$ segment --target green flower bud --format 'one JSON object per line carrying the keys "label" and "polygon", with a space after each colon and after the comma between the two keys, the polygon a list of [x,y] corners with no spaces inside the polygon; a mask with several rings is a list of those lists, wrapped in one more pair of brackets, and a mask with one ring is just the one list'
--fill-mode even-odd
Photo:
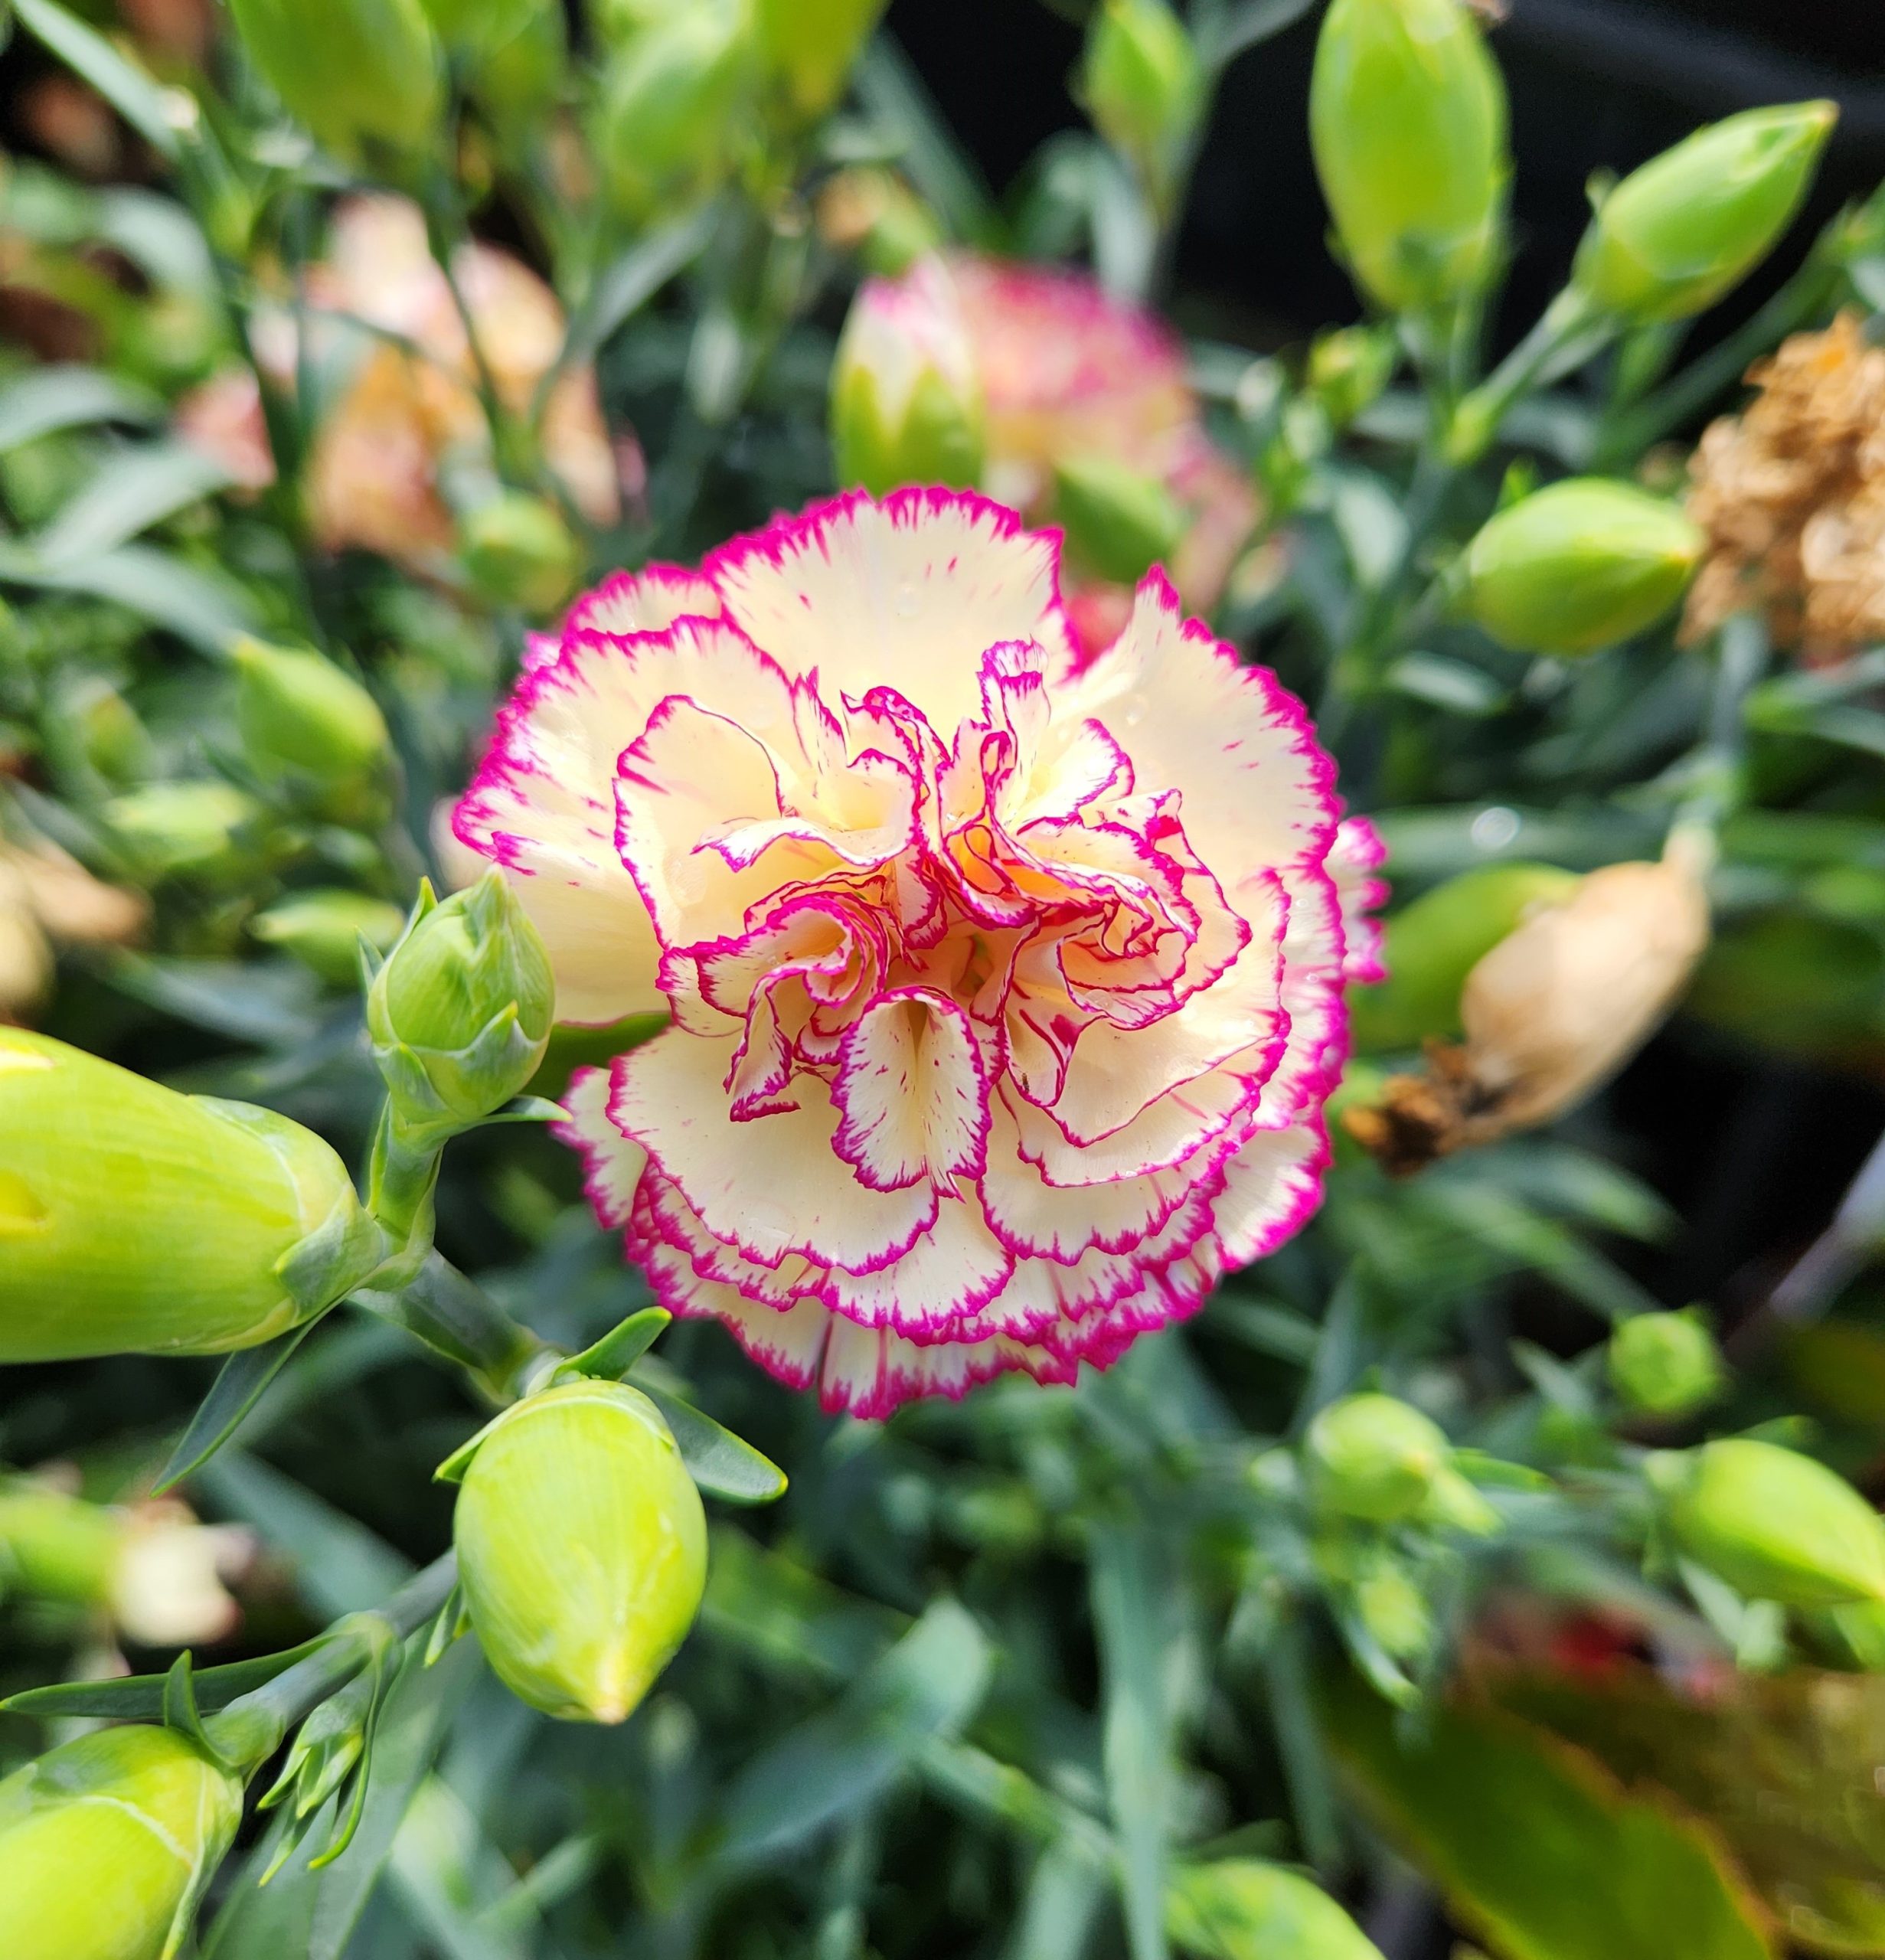
{"label": "green flower bud", "polygon": [[752,72],[752,51],[740,10],[725,0],[694,0],[694,3],[632,31],[619,46],[604,78],[598,146],[617,201],[632,217],[646,221],[664,208],[695,201],[713,191],[731,173],[743,138],[741,112]]}
{"label": "green flower bud", "polygon": [[1207,1864],[1180,1866],[1171,1873],[1165,1897],[1166,1929],[1173,1946],[1199,1960],[1381,1960],[1381,1955],[1341,1908],[1311,1880],[1283,1867],[1250,1859],[1229,1859]]}
{"label": "green flower bud", "polygon": [[245,837],[263,814],[256,799],[232,785],[217,781],[152,783],[109,800],[100,813],[106,826],[143,877],[153,880],[169,877],[214,877],[232,868],[242,857]]}
{"label": "green flower bud", "polygon": [[1679,319],[1700,312],[1726,293],[1764,257],[1795,217],[1807,192],[1818,159],[1838,113],[1831,102],[1815,101],[1748,110],[1702,129],[1630,174],[1603,198],[1576,253],[1573,284],[1599,308],[1636,322]]}
{"label": "green flower bud", "polygon": [[283,1116],[243,1104],[180,1094],[54,1040],[22,1030],[0,1027],[0,1361],[54,1360],[125,1352],[216,1354],[259,1344],[322,1311],[366,1279],[383,1257],[382,1236],[359,1204],[345,1165],[323,1140]]}
{"label": "green flower bud", "polygon": [[614,1723],[632,1713],[684,1638],[698,1611],[706,1577],[706,1527],[700,1498],[662,1416],[645,1396],[625,1385],[585,1380],[549,1390],[508,1409],[483,1433],[464,1472],[453,1525],[462,1582],[473,1628],[495,1672],[524,1701],[558,1717]]}
{"label": "green flower bud", "polygon": [[1327,1509],[1353,1517],[1387,1523],[1412,1517],[1427,1503],[1441,1473],[1450,1465],[1452,1449],[1443,1432],[1426,1416],[1404,1402],[1377,1393],[1351,1394],[1323,1408],[1311,1423],[1304,1444],[1315,1500]]}
{"label": "green flower bud", "polygon": [[884,12],[886,0],[754,0],[754,24],[761,60],[799,118],[809,122],[824,114],[837,103],[861,53]]}
{"label": "green flower bud", "polygon": [[339,157],[354,161],[376,145],[400,153],[420,149],[436,137],[442,94],[439,50],[419,0],[230,0],[230,11],[250,57],[288,110]]}
{"label": "green flower bud", "polygon": [[1458,0],[1333,0],[1321,29],[1310,93],[1311,137],[1317,171],[1353,276],[1382,305],[1396,312],[1433,306],[1482,286],[1494,269],[1499,245],[1508,162],[1504,85],[1468,10]]}
{"label": "green flower bud", "polygon": [[1658,1454],[1648,1460],[1646,1473],[1661,1497],[1664,1524],[1681,1551],[1746,1596],[1805,1609],[1885,1599],[1885,1525],[1863,1498],[1836,1474],[1811,1458],[1758,1439],[1735,1439],[1712,1442],[1692,1452]]}
{"label": "green flower bud", "polygon": [[1195,128],[1204,99],[1202,68],[1196,47],[1183,23],[1165,0],[1103,0],[1088,33],[1076,90],[1094,123],[1109,142],[1131,159],[1161,198],[1170,190],[1174,169]]}
{"label": "green flower bud", "polygon": [[544,1058],[554,1018],[554,981],[544,944],[501,872],[492,870],[472,886],[439,903],[426,884],[407,929],[376,973],[368,995],[367,1020],[378,1063],[400,1119],[412,1129],[446,1133],[480,1122],[524,1089]]}
{"label": "green flower bud", "polygon": [[1066,458],[1055,464],[1055,513],[1073,554],[1102,577],[1120,583],[1135,583],[1155,563],[1169,560],[1184,531],[1185,515],[1163,483],[1097,454]]}
{"label": "green flower bud", "polygon": [[0,1593],[20,1592],[38,1599],[93,1609],[107,1606],[126,1531],[123,1514],[39,1483],[22,1478],[0,1485]]}
{"label": "green flower bud", "polygon": [[560,513],[545,499],[518,492],[506,492],[479,506],[461,521],[459,550],[466,571],[480,595],[494,606],[515,608],[534,619],[556,612],[570,596],[582,568],[582,547]]}
{"label": "green flower bud", "polygon": [[1391,377],[1398,357],[1396,340],[1391,332],[1380,328],[1351,327],[1324,332],[1312,344],[1305,378],[1308,389],[1337,430],[1348,426],[1382,394]]}
{"label": "green flower bud", "polygon": [[397,906],[344,888],[325,888],[292,893],[250,920],[247,929],[255,939],[284,950],[332,985],[348,988],[358,983],[360,945],[363,937],[374,951],[384,952],[395,942],[404,928],[405,916]]}
{"label": "green flower bud", "polygon": [[391,751],[387,725],[376,701],[361,684],[321,654],[244,639],[235,646],[237,728],[247,761],[260,781],[321,816],[337,822],[364,825],[381,820],[387,807]]}
{"label": "green flower bud", "polygon": [[1350,1002],[1355,1046],[1364,1053],[1415,1047],[1429,1037],[1456,1037],[1460,1031],[1460,1001],[1466,977],[1482,957],[1508,936],[1531,911],[1566,897],[1579,883],[1576,874],[1546,864],[1516,861],[1475,867],[1426,892],[1390,918],[1384,930],[1384,958],[1389,978],[1378,985],[1352,991]]}
{"label": "green flower bud", "polygon": [[0,1888],[7,1960],[168,1960],[185,1939],[197,1901],[231,1841],[242,1814],[242,1784],[183,1735],[162,1727],[132,1726],[109,1729],[64,1743],[0,1782]]}
{"label": "green flower bud", "polygon": [[923,260],[897,281],[870,279],[858,291],[839,342],[831,378],[831,433],[840,484],[862,485],[876,496],[907,484],[971,486],[978,478],[983,455],[983,409],[973,357],[949,276],[939,260]]}
{"label": "green flower bud", "polygon": [[567,32],[563,8],[537,0],[422,0],[426,13],[444,47],[462,63],[469,92],[503,134],[524,134],[524,126],[554,101],[567,56]]}
{"label": "green flower bud", "polygon": [[1678,1312],[1638,1314],[1622,1322],[1611,1336],[1606,1359],[1609,1378],[1621,1399],[1634,1412],[1671,1420],[1692,1415],[1718,1397],[1726,1383],[1726,1370],[1720,1350],[1701,1314],[1692,1308]]}
{"label": "green flower bud", "polygon": [[1422,1592],[1403,1570],[1385,1566],[1364,1576],[1354,1586],[1354,1610],[1364,1628],[1390,1657],[1398,1661],[1416,1661],[1425,1656],[1432,1645],[1434,1630],[1432,1615]]}
{"label": "green flower bud", "polygon": [[1587,652],[1625,639],[1656,621],[1678,601],[1700,561],[1707,540],[1676,505],[1625,484],[1597,479],[1574,479],[1539,490],[1496,514],[1476,534],[1462,559],[1463,609],[1501,645],[1525,652],[1566,655]]}

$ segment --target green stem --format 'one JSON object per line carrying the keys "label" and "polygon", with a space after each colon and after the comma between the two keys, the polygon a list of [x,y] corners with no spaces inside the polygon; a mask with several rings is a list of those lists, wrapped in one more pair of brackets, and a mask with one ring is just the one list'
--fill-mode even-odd
{"label": "green stem", "polygon": [[369,1171],[368,1207],[403,1250],[385,1276],[394,1286],[406,1282],[417,1272],[430,1246],[434,1223],[434,1198],[442,1155],[442,1144],[432,1139],[418,1140],[399,1122],[390,1099],[383,1107],[373,1146]]}
{"label": "green stem", "polygon": [[253,1769],[273,1753],[291,1729],[366,1667],[381,1641],[403,1642],[439,1612],[458,1582],[456,1554],[448,1552],[428,1566],[379,1608],[337,1621],[325,1645],[260,1687],[231,1703],[206,1724],[210,1739],[227,1759]]}
{"label": "green stem", "polygon": [[492,1297],[434,1250],[430,1253],[413,1278],[397,1290],[371,1289],[355,1295],[364,1305],[402,1327],[446,1357],[472,1371],[485,1391],[496,1401],[512,1401],[533,1385],[544,1363],[562,1352],[511,1318]]}
{"label": "green stem", "polygon": [[1563,371],[1567,361],[1587,359],[1616,335],[1619,323],[1602,315],[1577,288],[1568,286],[1559,293],[1533,327],[1488,378],[1463,398],[1452,413],[1444,444],[1449,460],[1461,466],[1478,461],[1490,449],[1508,413],[1534,387]]}

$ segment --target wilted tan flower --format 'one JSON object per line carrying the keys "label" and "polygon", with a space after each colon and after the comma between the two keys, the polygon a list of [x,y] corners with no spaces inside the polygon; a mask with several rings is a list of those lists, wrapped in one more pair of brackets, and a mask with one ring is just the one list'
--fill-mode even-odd
{"label": "wilted tan flower", "polygon": [[140,894],[101,883],[64,853],[41,838],[21,845],[0,840],[0,1021],[21,1022],[42,1003],[52,984],[54,943],[122,944],[139,936],[148,917],[148,903]]}
{"label": "wilted tan flower", "polygon": [[[378,194],[350,199],[334,218],[328,256],[308,273],[304,299],[315,314],[315,353],[353,352],[353,371],[322,423],[309,469],[309,515],[317,537],[328,550],[358,545],[422,570],[450,547],[455,523],[441,487],[441,469],[453,459],[488,462],[489,443],[472,348],[447,279],[430,253],[422,214],[405,199]],[[454,267],[497,397],[510,415],[524,416],[562,347],[565,324],[560,304],[541,279],[510,253],[477,243],[460,251]],[[596,524],[613,522],[620,509],[616,467],[590,369],[573,367],[551,389],[540,430],[545,461],[580,510]],[[185,437],[222,460],[240,483],[260,488],[273,478],[256,382],[247,371],[229,370],[196,390],[180,405],[177,425]],[[258,352],[274,379],[291,387],[297,369],[296,329],[285,312],[273,312],[259,323]],[[356,349],[341,349],[339,322],[322,314],[362,322],[375,336]]]}
{"label": "wilted tan flower", "polygon": [[1426,1074],[1390,1077],[1379,1106],[1352,1111],[1345,1120],[1351,1135],[1394,1171],[1410,1171],[1435,1158],[1547,1122],[1586,1098],[1618,1071],[1665,1018],[1683,991],[1709,942],[1709,913],[1703,876],[1706,848],[1680,835],[1661,861],[1619,864],[1589,874],[1561,902],[1535,911],[1470,970],[1460,1000],[1463,1044],[1429,1044]]}
{"label": "wilted tan flower", "polygon": [[257,1544],[253,1534],[239,1526],[202,1524],[182,1501],[166,1498],[142,1501],[129,1509],[111,1583],[110,1609],[114,1624],[131,1640],[149,1647],[178,1647],[225,1638],[238,1625],[241,1610],[225,1583],[239,1579],[254,1561]]}
{"label": "wilted tan flower", "polygon": [[1760,392],[1741,416],[1717,420],[1704,433],[1691,464],[1688,513],[1708,534],[1711,551],[1689,595],[1684,637],[1698,639],[1743,609],[1759,609],[1777,644],[1797,648],[1810,662],[1830,664],[1885,634],[1885,351],[1867,343],[1856,314],[1844,313],[1823,332],[1795,335],[1747,375]]}

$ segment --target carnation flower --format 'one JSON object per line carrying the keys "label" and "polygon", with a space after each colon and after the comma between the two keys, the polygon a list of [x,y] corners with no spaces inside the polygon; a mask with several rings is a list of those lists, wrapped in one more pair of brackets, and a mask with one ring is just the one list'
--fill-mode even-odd
{"label": "carnation flower", "polygon": [[[455,524],[439,484],[441,466],[450,459],[488,459],[489,439],[470,347],[449,284],[430,253],[422,213],[407,200],[380,194],[350,198],[335,215],[328,257],[310,269],[304,281],[315,365],[336,365],[346,378],[320,424],[309,468],[309,521],[325,549],[360,547],[423,571],[451,547]],[[509,253],[479,243],[461,248],[454,270],[498,397],[508,413],[524,416],[564,345],[564,318],[555,296],[531,270]],[[616,466],[590,370],[572,368],[550,389],[541,428],[544,459],[580,510],[597,524],[613,522],[620,509]],[[214,377],[178,406],[179,433],[224,463],[237,485],[265,488],[274,476],[255,376],[245,368]],[[270,309],[258,321],[257,353],[276,382],[289,387],[297,377],[296,331],[286,312]],[[362,322],[371,332],[348,336],[344,321]]]}
{"label": "carnation flower", "polygon": [[[985,413],[986,464],[982,481],[989,495],[1040,522],[1052,504],[1055,462],[1071,457],[1099,456],[1165,484],[1188,521],[1169,571],[1185,606],[1201,612],[1214,606],[1254,524],[1257,508],[1248,476],[1213,444],[1203,429],[1197,400],[1188,381],[1183,343],[1155,315],[1112,297],[1084,273],[961,253],[949,261],[954,296],[973,354]],[[1118,634],[1132,608],[1129,591],[1090,579],[1070,590],[1068,608],[1081,647],[1096,652]],[[921,265],[901,281],[920,300]]]}
{"label": "carnation flower", "polygon": [[[1334,770],[1294,697],[1184,615],[1163,575],[1147,576],[1116,645],[1083,669],[1058,591],[1057,541],[975,495],[908,488],[877,501],[854,492],[713,553],[698,573],[666,567],[615,577],[573,609],[559,641],[541,640],[455,823],[463,843],[506,867],[550,952],[564,1017],[599,1024],[648,1010],[672,1013],[667,1031],[572,1084],[560,1133],[584,1155],[590,1198],[672,1312],[717,1318],[775,1374],[861,1416],[1014,1369],[1060,1383],[1199,1305],[1223,1271],[1261,1256],[1297,1229],[1318,1203],[1327,1151],[1321,1110],[1344,1058],[1347,935],[1336,879]],[[1359,830],[1344,847],[1357,866],[1370,854]]]}

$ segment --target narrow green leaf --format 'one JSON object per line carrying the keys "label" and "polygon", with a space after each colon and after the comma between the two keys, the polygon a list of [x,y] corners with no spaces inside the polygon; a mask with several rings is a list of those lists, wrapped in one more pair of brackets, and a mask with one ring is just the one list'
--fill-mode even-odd
{"label": "narrow green leaf", "polygon": [[164,1495],[209,1459],[230,1439],[268,1387],[318,1323],[319,1316],[260,1346],[230,1354],[165,1463],[153,1488],[153,1494]]}
{"label": "narrow green leaf", "polygon": [[112,550],[229,485],[230,479],[225,466],[197,449],[179,443],[159,443],[125,450],[104,460],[92,478],[77,492],[41,532],[26,542],[43,566],[55,572]]}
{"label": "narrow green leaf", "polygon": [[41,589],[81,593],[113,601],[217,657],[226,655],[232,642],[256,622],[247,596],[228,578],[205,571],[154,547],[128,544],[97,556],[56,566],[44,565],[34,554],[11,545],[0,557],[0,581]]}
{"label": "narrow green leaf", "polygon": [[690,1475],[703,1492],[736,1504],[759,1504],[776,1501],[788,1488],[786,1474],[759,1451],[696,1408],[642,1379],[633,1384],[655,1403],[668,1423]]}
{"label": "narrow green leaf", "polygon": [[[51,1718],[80,1718],[132,1721],[164,1720],[168,1674],[90,1681],[76,1681],[25,1690],[0,1703],[0,1710]],[[203,1715],[214,1714],[316,1652],[326,1643],[325,1633],[285,1651],[191,1672],[191,1686],[197,1709]]]}
{"label": "narrow green leaf", "polygon": [[719,207],[711,204],[662,226],[642,237],[601,272],[570,321],[563,349],[538,387],[533,412],[540,412],[557,380],[570,367],[589,361],[617,329],[701,253],[711,237],[719,217]]}
{"label": "narrow green leaf", "polygon": [[0,390],[0,454],[49,434],[104,422],[147,423],[160,419],[165,410],[162,399],[153,392],[98,369],[75,365],[56,365],[31,369]]}
{"label": "narrow green leaf", "polygon": [[174,162],[182,152],[181,124],[176,112],[178,92],[168,90],[131,61],[100,34],[53,0],[15,0],[14,11],[21,24],[48,50],[95,90],[161,155]]}
{"label": "narrow green leaf", "polygon": [[557,1373],[620,1380],[671,1323],[672,1317],[666,1310],[650,1306],[629,1316],[605,1337],[562,1364]]}
{"label": "narrow green leaf", "polygon": [[854,70],[854,85],[874,117],[903,141],[902,165],[913,184],[943,219],[952,236],[962,241],[987,244],[1000,240],[1001,221],[979,173],[959,145],[937,106],[907,57],[889,36],[879,34]]}

